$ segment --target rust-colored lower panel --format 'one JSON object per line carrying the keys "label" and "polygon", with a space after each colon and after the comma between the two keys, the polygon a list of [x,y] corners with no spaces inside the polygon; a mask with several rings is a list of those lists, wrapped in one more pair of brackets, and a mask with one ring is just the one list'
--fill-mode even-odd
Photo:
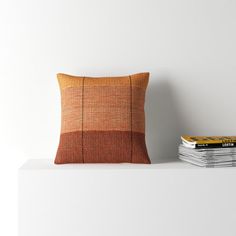
{"label": "rust-colored lower panel", "polygon": [[143,133],[133,132],[131,138],[131,132],[127,131],[84,131],[82,135],[81,131],[74,132],[61,134],[60,141],[55,161],[56,164],[77,163],[122,163],[126,162],[133,163],[142,163],[149,164],[150,160],[148,156],[145,141],[145,136]]}

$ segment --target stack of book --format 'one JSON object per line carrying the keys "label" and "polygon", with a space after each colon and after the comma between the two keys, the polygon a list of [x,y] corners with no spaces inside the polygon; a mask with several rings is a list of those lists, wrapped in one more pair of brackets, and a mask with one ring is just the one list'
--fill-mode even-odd
{"label": "stack of book", "polygon": [[190,163],[196,165],[203,167],[221,167],[236,166],[236,136],[181,136],[182,143],[179,147],[179,159]]}

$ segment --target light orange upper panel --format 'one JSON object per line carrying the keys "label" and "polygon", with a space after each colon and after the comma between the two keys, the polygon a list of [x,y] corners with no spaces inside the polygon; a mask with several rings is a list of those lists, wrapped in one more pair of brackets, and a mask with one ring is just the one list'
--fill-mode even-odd
{"label": "light orange upper panel", "polygon": [[58,74],[58,79],[61,90],[62,119],[61,128],[61,133],[65,133],[79,131],[130,131],[144,133],[145,131],[145,116],[144,112],[145,92],[148,83],[149,73],[140,73],[129,76],[117,77],[100,77],[94,78],[90,77],[72,76],[64,74]]}

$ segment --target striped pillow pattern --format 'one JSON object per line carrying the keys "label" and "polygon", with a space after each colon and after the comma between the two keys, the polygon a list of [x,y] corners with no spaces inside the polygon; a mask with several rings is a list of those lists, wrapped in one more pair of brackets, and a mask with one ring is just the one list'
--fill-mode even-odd
{"label": "striped pillow pattern", "polygon": [[148,156],[145,141],[145,118],[144,109],[145,93],[149,77],[149,73],[139,73],[134,75],[119,77],[87,77],[73,76],[62,74],[57,75],[61,93],[61,128],[60,141],[55,160],[55,164],[76,163],[121,163],[125,162],[134,163],[151,163]]}

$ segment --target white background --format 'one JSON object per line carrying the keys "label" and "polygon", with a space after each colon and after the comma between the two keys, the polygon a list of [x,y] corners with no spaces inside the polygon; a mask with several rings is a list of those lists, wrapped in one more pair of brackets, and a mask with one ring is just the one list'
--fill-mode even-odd
{"label": "white background", "polygon": [[236,68],[236,2],[232,0],[129,0],[83,0],[0,0],[0,149],[1,160],[0,171],[0,214],[1,218],[0,235],[16,235],[17,229],[17,169],[27,158],[54,158],[59,139],[60,125],[60,96],[55,74],[59,72],[81,75],[99,76],[110,75],[121,75],[147,71],[151,73],[146,102],[147,117],[146,122],[148,151],[153,162],[168,161],[177,158],[177,148],[180,134],[207,135],[235,135]]}

